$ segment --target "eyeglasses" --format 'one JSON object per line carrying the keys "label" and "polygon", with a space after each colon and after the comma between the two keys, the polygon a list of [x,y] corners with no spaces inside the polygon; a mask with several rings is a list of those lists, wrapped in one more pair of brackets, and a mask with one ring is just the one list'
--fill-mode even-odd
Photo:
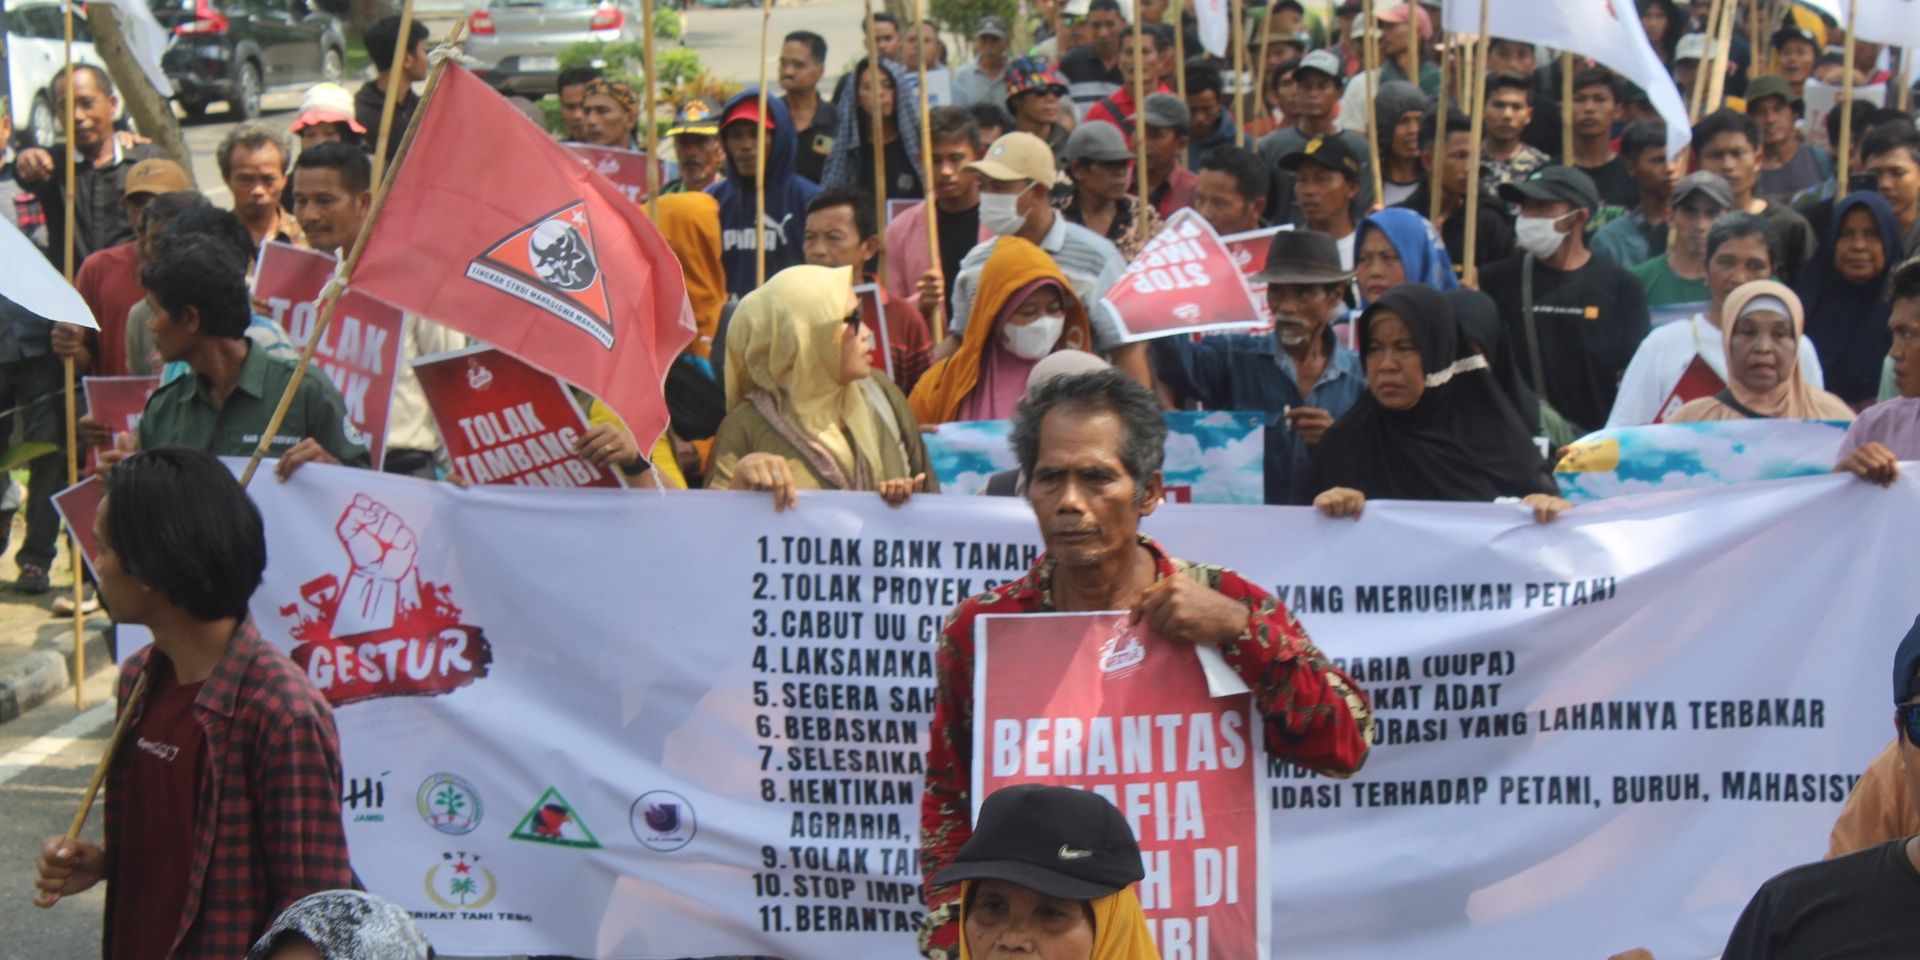
{"label": "eyeglasses", "polygon": [[1897,716],[1900,722],[1900,727],[1908,744],[1916,748],[1920,748],[1920,702],[1900,705],[1897,709]]}

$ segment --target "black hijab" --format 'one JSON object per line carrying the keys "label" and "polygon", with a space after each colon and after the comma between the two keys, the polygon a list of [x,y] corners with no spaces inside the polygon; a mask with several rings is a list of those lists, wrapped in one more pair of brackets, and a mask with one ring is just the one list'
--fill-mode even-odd
{"label": "black hijab", "polygon": [[1416,405],[1407,411],[1394,411],[1381,406],[1369,392],[1329,429],[1308,464],[1303,492],[1305,501],[1332,487],[1356,488],[1370,499],[1425,500],[1480,502],[1535,493],[1559,494],[1557,487],[1512,401],[1496,381],[1475,344],[1463,334],[1446,297],[1431,288],[1406,283],[1386,293],[1361,315],[1357,332],[1364,353],[1374,317],[1384,310],[1402,318],[1419,346],[1426,386]]}
{"label": "black hijab", "polygon": [[1540,433],[1540,403],[1537,395],[1521,376],[1517,348],[1499,317],[1497,305],[1484,293],[1464,288],[1443,293],[1448,305],[1453,311],[1461,332],[1489,362],[1492,376],[1514,406],[1532,436]]}

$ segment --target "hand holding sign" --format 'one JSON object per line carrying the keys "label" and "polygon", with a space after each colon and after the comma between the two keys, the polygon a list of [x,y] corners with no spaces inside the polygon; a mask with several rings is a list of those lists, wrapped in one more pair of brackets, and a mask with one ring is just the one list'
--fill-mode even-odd
{"label": "hand holding sign", "polygon": [[1159,581],[1148,587],[1135,602],[1129,614],[1129,623],[1147,623],[1159,636],[1200,646],[1221,647],[1247,632],[1250,613],[1246,606],[1186,576],[1176,575]]}

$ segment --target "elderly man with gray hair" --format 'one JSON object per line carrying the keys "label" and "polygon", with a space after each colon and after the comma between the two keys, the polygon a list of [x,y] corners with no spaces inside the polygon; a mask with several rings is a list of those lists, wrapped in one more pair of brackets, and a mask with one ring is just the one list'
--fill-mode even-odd
{"label": "elderly man with gray hair", "polygon": [[283,128],[259,120],[236,125],[222,140],[215,151],[222,180],[232,194],[234,213],[247,228],[256,246],[267,241],[276,241],[305,246],[305,238],[297,220],[283,203],[288,199],[288,179],[295,156],[293,137]]}

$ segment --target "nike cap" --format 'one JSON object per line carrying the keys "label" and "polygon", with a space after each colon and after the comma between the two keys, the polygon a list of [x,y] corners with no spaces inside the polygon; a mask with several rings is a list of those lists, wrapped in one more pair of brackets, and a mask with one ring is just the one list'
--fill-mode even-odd
{"label": "nike cap", "polygon": [[941,886],[968,880],[1003,880],[1055,898],[1088,901],[1105,897],[1145,878],[1140,849],[1123,814],[1108,801],[1091,792],[1066,787],[1023,784],[998,790],[984,801],[971,838],[963,845],[952,864],[932,877],[932,885]]}

